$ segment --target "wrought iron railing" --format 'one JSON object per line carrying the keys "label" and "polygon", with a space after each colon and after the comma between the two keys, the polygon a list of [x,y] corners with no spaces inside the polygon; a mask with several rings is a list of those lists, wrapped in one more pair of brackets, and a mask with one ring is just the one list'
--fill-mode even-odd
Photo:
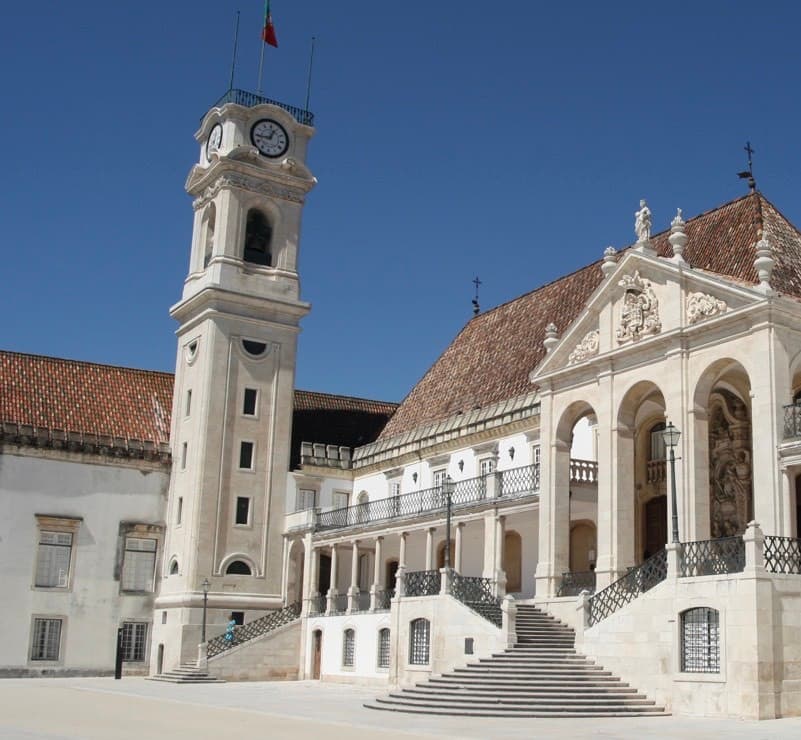
{"label": "wrought iron railing", "polygon": [[327,607],[327,599],[325,595],[321,594],[317,594],[309,599],[309,615],[314,616],[325,614]]}
{"label": "wrought iron railing", "polygon": [[540,491],[540,468],[538,464],[525,466],[502,471],[500,474],[500,488],[497,496],[506,497],[520,496]]}
{"label": "wrought iron railing", "polygon": [[370,605],[371,599],[369,591],[359,591],[356,595],[353,601],[352,611],[357,612],[366,612],[370,610]]}
{"label": "wrought iron railing", "polygon": [[[231,633],[224,633],[213,638],[207,642],[207,657],[212,658],[238,645],[270,632],[299,618],[301,610],[301,602],[296,602],[283,608],[271,612],[263,617],[243,625],[236,626]],[[231,639],[226,638],[227,634],[231,634]]]}
{"label": "wrought iron railing", "polygon": [[285,104],[254,93],[239,89],[230,89],[215,103],[213,107],[220,107],[228,103],[233,103],[247,107],[253,107],[263,104],[270,104],[279,107],[288,112],[300,123],[305,125],[312,126],[314,121],[314,116],[311,112],[301,108]]}
{"label": "wrought iron railing", "polygon": [[598,463],[594,461],[571,458],[569,468],[570,478],[570,482],[577,483],[596,484],[598,480]]}
{"label": "wrought iron railing", "polygon": [[765,567],[768,572],[786,574],[801,574],[801,539],[796,538],[765,535],[763,548]]}
{"label": "wrought iron railing", "polygon": [[428,596],[439,594],[441,589],[441,575],[439,570],[428,570],[424,571],[417,571],[405,573],[405,596],[410,597]]}
{"label": "wrought iron railing", "polygon": [[784,406],[784,439],[801,437],[801,403],[797,402],[796,403]]}
{"label": "wrought iron railing", "polygon": [[488,578],[463,576],[451,570],[450,592],[452,596],[482,617],[498,627],[502,626],[502,618],[501,601],[493,594],[493,581]]}
{"label": "wrought iron railing", "polygon": [[347,593],[337,593],[330,598],[331,608],[330,614],[343,614],[347,612],[349,603],[349,598]]}
{"label": "wrought iron railing", "polygon": [[592,571],[584,572],[563,572],[560,585],[557,591],[557,597],[575,596],[579,594],[583,591],[594,593],[596,585],[596,573]]}
{"label": "wrought iron railing", "polygon": [[375,611],[386,611],[391,609],[391,601],[395,596],[395,589],[386,589],[377,591],[375,597]]}
{"label": "wrought iron railing", "polygon": [[589,625],[591,626],[601,621],[632,601],[639,595],[648,591],[666,578],[667,574],[667,560],[666,553],[664,549],[649,558],[639,566],[631,569],[622,577],[589,599]]}
{"label": "wrought iron railing", "polygon": [[717,575],[742,572],[745,565],[745,550],[742,535],[717,539],[682,543],[679,555],[679,577],[687,577]]}

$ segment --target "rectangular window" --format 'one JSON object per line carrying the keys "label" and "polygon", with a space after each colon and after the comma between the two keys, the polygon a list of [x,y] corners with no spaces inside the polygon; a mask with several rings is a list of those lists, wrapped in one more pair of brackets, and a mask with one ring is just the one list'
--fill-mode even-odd
{"label": "rectangular window", "polygon": [[189,417],[191,412],[192,390],[190,389],[186,391],[185,410],[185,417]]}
{"label": "rectangular window", "polygon": [[184,442],[182,445],[181,454],[181,469],[185,469],[187,460],[188,448],[188,443]]}
{"label": "rectangular window", "polygon": [[389,668],[390,664],[390,631],[388,628],[384,628],[379,631],[378,649],[377,664],[379,668]]}
{"label": "rectangular window", "polygon": [[122,625],[122,659],[126,662],[143,662],[145,658],[145,650],[147,631],[147,624],[138,622],[124,622]]}
{"label": "rectangular window", "polygon": [[541,449],[540,445],[535,445],[532,449],[532,461],[534,466],[539,466],[541,461]]}
{"label": "rectangular window", "polygon": [[401,481],[392,481],[390,484],[391,512],[393,516],[398,516],[400,513],[400,509]]}
{"label": "rectangular window", "polygon": [[296,503],[296,511],[301,511],[317,508],[317,491],[312,489],[299,489],[298,491]]}
{"label": "rectangular window", "polygon": [[234,625],[240,626],[244,624],[245,618],[245,611],[231,611],[231,620],[236,624]]}
{"label": "rectangular window", "polygon": [[427,665],[429,662],[430,644],[430,625],[429,621],[423,618],[418,618],[411,622],[410,629],[409,663],[413,665]]}
{"label": "rectangular window", "polygon": [[122,580],[121,587],[123,591],[130,591],[149,592],[153,590],[153,581],[157,544],[157,539],[130,537],[126,537],[122,574]]}
{"label": "rectangular window", "polygon": [[345,492],[334,492],[332,499],[332,505],[334,509],[347,508],[349,501],[349,494]]}
{"label": "rectangular window", "polygon": [[345,629],[343,636],[343,652],[342,663],[343,667],[354,667],[355,642],[355,631],[352,629]]}
{"label": "rectangular window", "polygon": [[258,393],[256,389],[249,388],[245,388],[244,392],[243,409],[243,414],[249,416],[256,416],[257,401]]}
{"label": "rectangular window", "polygon": [[446,476],[446,471],[443,467],[443,469],[432,471],[432,487],[440,487],[444,483]]}
{"label": "rectangular window", "polygon": [[66,588],[68,584],[73,537],[72,533],[63,532],[40,531],[37,565],[35,583],[36,587],[59,588]]}
{"label": "rectangular window", "polygon": [[60,643],[63,619],[35,618],[33,626],[33,636],[31,650],[31,661],[58,661],[60,653]]}
{"label": "rectangular window", "polygon": [[250,502],[250,497],[237,497],[236,502],[236,506],[235,523],[238,525],[245,525],[249,524]]}
{"label": "rectangular window", "polygon": [[480,475],[483,476],[489,475],[495,471],[496,463],[495,458],[491,457],[480,460],[479,466],[480,470]]}
{"label": "rectangular window", "polygon": [[178,497],[176,509],[176,524],[179,525],[182,523],[183,503],[183,497]]}
{"label": "rectangular window", "polygon": [[242,441],[240,447],[239,464],[239,468],[249,470],[253,469],[253,464],[254,442]]}

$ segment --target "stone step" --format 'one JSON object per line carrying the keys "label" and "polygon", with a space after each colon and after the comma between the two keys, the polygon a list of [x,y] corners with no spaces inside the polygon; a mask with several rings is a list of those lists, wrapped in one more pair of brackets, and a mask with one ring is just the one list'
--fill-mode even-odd
{"label": "stone step", "polygon": [[[428,704],[443,704],[454,705],[467,704],[473,706],[477,704],[496,704],[515,708],[520,706],[527,707],[550,707],[557,706],[566,708],[583,707],[594,708],[600,706],[655,706],[655,702],[644,697],[612,696],[602,695],[598,697],[573,697],[569,698],[549,696],[540,697],[500,696],[492,696],[488,698],[481,698],[480,694],[459,695],[440,693],[422,692],[422,699]],[[404,701],[415,698],[416,694],[407,690],[396,692],[391,692],[385,700],[399,700]]]}
{"label": "stone step", "polygon": [[[551,687],[532,688],[512,687],[501,690],[490,690],[481,687],[461,688],[454,686],[430,686],[421,684],[411,689],[404,689],[403,694],[412,695],[488,698],[519,699],[537,698],[553,700],[564,698],[564,690]],[[597,688],[575,689],[570,693],[574,695],[570,699],[603,700],[610,698],[621,699],[646,699],[643,695],[630,688],[613,687],[609,689]]]}
{"label": "stone step", "polygon": [[488,704],[474,703],[470,706],[439,704],[434,702],[422,703],[403,702],[398,700],[389,701],[378,698],[373,702],[363,705],[369,708],[413,713],[470,716],[523,717],[596,717],[625,716],[665,716],[664,710],[658,707],[616,705],[589,707],[574,707],[555,705],[550,707],[500,706],[492,703]]}

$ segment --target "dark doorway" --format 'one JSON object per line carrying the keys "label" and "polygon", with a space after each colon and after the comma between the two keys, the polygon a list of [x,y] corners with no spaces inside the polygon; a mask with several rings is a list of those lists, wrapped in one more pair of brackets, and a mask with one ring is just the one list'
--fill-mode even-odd
{"label": "dark doorway", "polygon": [[164,648],[164,644],[159,644],[157,652],[157,667],[156,672],[158,675],[162,674],[163,670]]}
{"label": "dark doorway", "polygon": [[331,585],[331,560],[330,556],[321,554],[319,559],[318,582],[318,593],[324,596],[327,595]]}
{"label": "dark doorway", "polygon": [[801,538],[801,475],[798,475],[795,480],[796,513],[796,529],[795,534],[796,538]]}
{"label": "dark doorway", "polygon": [[321,662],[322,640],[322,630],[315,630],[313,633],[313,644],[312,667],[312,674],[311,678],[318,681],[321,677]]}
{"label": "dark doorway", "polygon": [[390,590],[395,590],[396,584],[396,575],[399,565],[398,560],[389,560],[386,564],[386,572],[385,589]]}
{"label": "dark doorway", "polygon": [[643,561],[664,548],[667,542],[667,496],[658,496],[648,501],[645,506],[645,534],[643,552]]}

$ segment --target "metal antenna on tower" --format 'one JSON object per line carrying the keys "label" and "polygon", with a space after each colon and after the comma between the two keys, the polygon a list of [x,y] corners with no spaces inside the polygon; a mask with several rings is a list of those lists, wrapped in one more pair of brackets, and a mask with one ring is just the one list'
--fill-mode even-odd
{"label": "metal antenna on tower", "polygon": [[747,179],[750,190],[753,193],[756,189],[756,183],[753,175],[752,162],[752,156],[755,152],[751,146],[748,140],[744,149],[746,151],[748,159],[748,170],[737,173],[740,179]]}
{"label": "metal antenna on tower", "polygon": [[475,290],[474,299],[472,300],[473,310],[473,315],[476,316],[480,313],[479,296],[479,287],[482,283],[477,275],[472,282],[475,286]]}

